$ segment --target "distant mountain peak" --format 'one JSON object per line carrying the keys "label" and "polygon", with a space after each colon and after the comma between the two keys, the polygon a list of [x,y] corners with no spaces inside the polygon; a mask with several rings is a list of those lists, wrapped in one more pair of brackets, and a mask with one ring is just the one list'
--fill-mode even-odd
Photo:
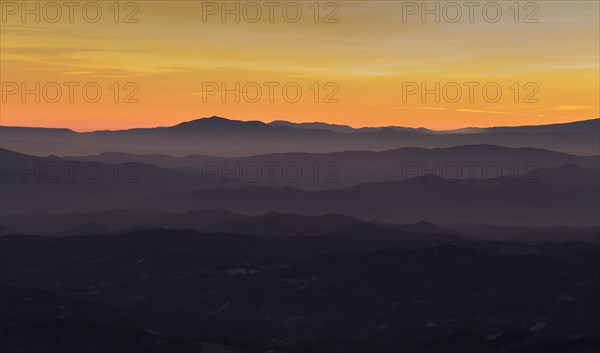
{"label": "distant mountain peak", "polygon": [[218,129],[253,128],[259,127],[260,128],[270,128],[269,125],[259,121],[244,121],[229,119],[217,116],[212,116],[205,118],[200,118],[185,122],[181,123],[171,127],[172,128],[193,128],[197,127],[204,128]]}
{"label": "distant mountain peak", "polygon": [[189,121],[182,122],[174,126],[186,125],[211,124],[227,124],[235,121],[229,119],[217,116],[210,116],[212,117],[207,117],[194,119]]}

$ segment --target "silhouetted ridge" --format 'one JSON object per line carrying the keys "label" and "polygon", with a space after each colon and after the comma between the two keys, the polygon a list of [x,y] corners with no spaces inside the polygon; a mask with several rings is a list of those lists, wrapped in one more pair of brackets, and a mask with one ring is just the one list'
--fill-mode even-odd
{"label": "silhouetted ridge", "polygon": [[218,130],[226,130],[231,129],[235,130],[242,129],[268,129],[273,127],[259,121],[244,121],[232,120],[216,116],[211,116],[213,117],[196,119],[191,121],[181,123],[168,128],[169,129],[195,129],[200,128]]}
{"label": "silhouetted ridge", "polygon": [[58,155],[95,154],[112,150],[127,153],[149,154],[156,153],[181,156],[195,154],[237,157],[271,153],[275,151],[288,152],[330,152],[356,150],[382,151],[411,146],[428,148],[487,143],[511,147],[534,147],[580,155],[598,155],[598,136],[597,127],[599,121],[577,122],[552,126],[492,128],[448,131],[432,131],[393,126],[355,129],[350,134],[342,127],[331,127],[327,124],[317,124],[318,129],[299,127],[292,124],[268,124],[258,121],[239,121],[216,117],[210,117],[181,123],[170,127],[138,128],[114,131],[99,131],[82,133],[49,131],[42,129],[34,129],[3,127],[0,131],[3,147],[32,154],[54,154]]}

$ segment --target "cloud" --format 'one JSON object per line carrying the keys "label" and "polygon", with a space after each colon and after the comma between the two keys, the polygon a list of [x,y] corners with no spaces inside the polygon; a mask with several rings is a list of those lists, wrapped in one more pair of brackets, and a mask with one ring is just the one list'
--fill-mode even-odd
{"label": "cloud", "polygon": [[460,112],[479,113],[493,114],[510,115],[514,115],[519,113],[510,112],[506,112],[492,111],[487,110],[467,109],[453,109],[456,111]]}
{"label": "cloud", "polygon": [[591,109],[595,108],[591,106],[579,105],[559,105],[555,107],[551,110],[566,111],[574,111],[581,110]]}

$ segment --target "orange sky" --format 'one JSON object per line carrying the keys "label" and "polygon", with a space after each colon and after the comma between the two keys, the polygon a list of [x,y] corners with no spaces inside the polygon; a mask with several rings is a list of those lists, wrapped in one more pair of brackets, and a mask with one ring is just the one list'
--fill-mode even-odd
{"label": "orange sky", "polygon": [[[29,2],[30,11],[39,3],[39,23],[34,14],[24,15],[21,2],[2,1],[0,73],[2,78],[1,125],[65,127],[80,131],[166,125],[213,115],[243,120],[321,121],[359,126],[396,125],[442,129],[476,126],[542,124],[588,119],[599,117],[599,1],[555,1],[519,2],[518,15],[512,1],[500,1],[502,14],[496,23],[485,19],[481,8],[474,9],[472,24],[466,6],[457,22],[451,22],[456,10],[449,7],[444,18],[444,2],[440,2],[440,23],[430,14],[423,23],[419,12],[410,16],[406,1],[354,1],[320,2],[316,24],[314,1],[278,2],[271,20],[265,2],[253,2],[261,7],[262,17],[252,24],[256,9],[246,2],[240,2],[240,22],[236,24],[234,15],[221,19],[222,10],[211,6],[222,2],[182,1],[146,1],[128,2],[98,1],[102,15],[92,24],[96,9],[81,1],[70,19],[68,9],[63,6],[61,16],[47,2]],[[434,89],[437,81],[440,86],[438,103],[434,94],[407,94],[407,88]],[[219,86],[234,89],[239,82],[239,103],[232,92],[222,100]],[[39,103],[34,92],[22,95],[23,88],[35,92],[39,82]],[[303,15],[295,22],[290,21],[297,11],[297,3]],[[96,86],[103,92],[93,104]],[[469,82],[473,83],[473,96],[469,97]],[[88,95],[84,97],[82,87],[88,85]],[[495,8],[488,9],[488,17],[494,15]],[[486,84],[488,95],[484,96],[481,89]],[[72,103],[69,99],[69,86],[73,91]],[[303,91],[296,100],[297,86]],[[498,86],[503,93],[495,99]],[[456,100],[457,87],[463,92]],[[258,86],[263,96],[256,96]]]}

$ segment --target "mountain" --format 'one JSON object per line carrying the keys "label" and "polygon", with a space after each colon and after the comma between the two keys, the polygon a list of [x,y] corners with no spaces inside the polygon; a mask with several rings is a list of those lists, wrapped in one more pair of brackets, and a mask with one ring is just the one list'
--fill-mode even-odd
{"label": "mountain", "polygon": [[568,133],[582,133],[587,134],[600,135],[600,119],[591,119],[589,120],[579,121],[568,123],[564,123],[541,125],[519,126],[508,126],[484,128],[466,128],[446,131],[445,133],[525,133],[533,133],[537,134],[542,133],[559,133],[563,134]]}
{"label": "mountain", "polygon": [[[402,180],[431,173],[453,179],[471,178],[476,179],[487,179],[491,172],[499,168],[502,175],[528,174],[533,178],[537,170],[543,168],[552,168],[567,164],[571,164],[590,169],[600,170],[600,158],[596,156],[585,157],[532,148],[512,148],[483,144],[429,149],[408,147],[399,149],[379,152],[363,151],[352,151],[329,153],[280,153],[237,158],[226,158],[191,155],[184,157],[173,157],[162,155],[136,155],[117,153],[75,157],[69,159],[84,161],[97,161],[107,163],[123,163],[128,162],[149,163],[169,168],[178,168],[182,171],[200,176],[210,168],[215,172],[205,176],[214,182],[219,180],[228,171],[237,170],[242,179],[252,178],[249,172],[244,175],[243,170],[258,168],[261,175],[259,179],[264,184],[269,184],[269,177],[273,176],[271,185],[291,186],[309,190],[315,190],[346,187],[371,182]],[[283,174],[286,167],[298,166],[302,173],[297,180],[288,181]],[[268,166],[273,166],[271,175]]]}
{"label": "mountain", "polygon": [[342,133],[371,132],[378,131],[384,129],[390,130],[405,131],[412,130],[427,133],[443,134],[454,133],[503,133],[507,132],[520,133],[586,133],[600,135],[600,119],[592,119],[588,120],[565,123],[539,125],[517,126],[503,126],[484,128],[479,128],[473,127],[448,130],[431,130],[424,128],[411,128],[396,126],[355,128],[345,125],[333,124],[318,122],[295,123],[282,120],[276,120],[268,124],[272,126],[283,126],[301,129],[308,129],[327,130]]}
{"label": "mountain", "polygon": [[584,229],[576,229],[564,231],[557,229],[548,231],[546,230],[540,230],[528,231],[508,237],[504,240],[531,244],[550,242],[557,242],[562,243],[576,241],[591,243],[600,244],[600,230],[597,226]]}
{"label": "mountain", "polygon": [[126,229],[136,227],[159,215],[157,212],[147,212],[131,210],[105,210],[107,211],[93,212],[51,213],[4,214],[0,215],[0,223],[6,222],[12,228],[18,229],[20,226],[24,229],[19,233],[45,235],[54,235],[63,234],[83,224],[88,224],[99,225],[105,229],[105,233],[112,233]]}
{"label": "mountain", "polygon": [[296,123],[280,120],[276,120],[268,124],[276,127],[283,126],[300,129],[321,130],[326,130],[341,133],[371,132],[382,131],[380,130],[407,131],[416,131],[426,133],[434,133],[433,130],[422,128],[411,128],[395,126],[379,127],[371,127],[355,128],[345,125],[333,124],[318,122]]}
{"label": "mountain", "polygon": [[380,151],[408,147],[430,148],[480,144],[491,144],[509,147],[533,147],[579,155],[597,155],[599,136],[595,130],[582,128],[578,122],[566,124],[548,130],[528,129],[524,132],[514,128],[486,133],[464,133],[464,131],[439,133],[396,127],[388,127],[352,133],[344,133],[327,129],[308,129],[285,125],[271,125],[256,121],[245,122],[215,117],[211,117],[182,123],[173,126],[112,131],[100,131],[79,133],[64,129],[32,129],[20,127],[0,127],[1,147],[35,155],[47,154],[66,155],[96,154],[112,151],[136,154],[164,154],[178,156],[194,154],[235,157],[281,152],[304,152],[319,153],[358,150]]}
{"label": "mountain", "polygon": [[229,160],[223,157],[196,155],[189,155],[180,157],[176,157],[160,154],[139,155],[116,152],[107,152],[96,155],[84,156],[71,156],[63,157],[66,159],[80,161],[94,161],[106,163],[117,163],[122,164],[132,162],[150,164],[171,169],[189,167],[201,167],[203,163],[211,162],[212,163],[218,163]]}
{"label": "mountain", "polygon": [[[135,227],[147,229],[157,228],[168,229],[190,229],[210,233],[230,233],[256,235],[268,237],[287,236],[314,236],[329,233],[351,225],[362,223],[364,221],[343,215],[333,214],[314,216],[306,216],[273,212],[257,216],[248,216],[224,210],[211,209],[207,210],[189,211],[179,213],[171,212],[161,213],[130,210],[118,210],[84,213],[66,213],[60,214],[44,213],[0,216],[0,221],[12,228],[23,229],[22,233],[48,235],[84,235],[123,232]],[[379,229],[396,225],[378,225]]]}
{"label": "mountain", "polygon": [[527,243],[531,242],[540,243],[551,241],[559,242],[574,241],[584,241],[596,243],[600,243],[600,228],[596,226],[594,227],[569,227],[565,226],[545,227],[517,226],[510,226],[483,224],[456,223],[444,225],[445,229],[453,230],[466,237],[484,240],[510,240]]}
{"label": "mountain", "polygon": [[352,127],[345,125],[323,123],[319,122],[301,123],[296,123],[280,120],[276,120],[268,124],[275,127],[282,126],[299,129],[320,130],[327,130],[340,133],[353,133],[359,131],[376,131],[378,128],[368,128],[356,129]]}
{"label": "mountain", "polygon": [[476,240],[511,241],[525,243],[566,242],[578,241],[594,243],[600,243],[600,227],[510,227],[495,225],[452,224],[443,227],[424,221],[407,224],[396,224],[377,222],[370,222],[338,214],[333,214],[318,216],[306,216],[273,212],[254,217],[223,210],[211,209],[177,213],[173,212],[164,213],[132,210],[114,210],[85,213],[66,213],[60,214],[44,213],[13,215],[0,215],[0,235],[23,234],[54,235],[58,236],[127,233],[139,230],[157,228],[179,230],[190,229],[207,233],[231,233],[272,237],[310,236],[329,235],[343,238],[370,239],[388,239],[413,238],[425,235],[445,236],[446,240],[456,236]]}
{"label": "mountain", "polygon": [[[53,156],[45,157],[30,156],[0,149],[0,159],[4,167],[0,208],[2,214],[45,212],[86,212],[113,209],[132,209],[174,212],[217,208],[256,216],[274,211],[304,215],[344,214],[357,218],[398,224],[418,222],[424,219],[435,224],[466,223],[548,226],[568,225],[583,226],[597,225],[597,217],[592,216],[598,209],[598,170],[580,166],[595,168],[596,157],[580,157],[533,149],[514,149],[485,145],[458,147],[440,150],[406,149],[384,152],[350,152],[325,156],[339,163],[336,180],[330,184],[321,179],[316,184],[313,175],[314,156],[303,154],[282,154],[235,160],[242,164],[271,162],[276,164],[297,163],[305,174],[301,183],[280,179],[270,183],[268,179],[254,182],[226,172],[204,180],[198,171],[168,169],[148,164],[135,163],[115,164],[73,161]],[[479,160],[485,163],[496,163],[482,179],[432,174],[431,167],[409,174],[402,172],[402,160],[431,162],[436,161],[450,165]],[[552,168],[510,170],[515,160],[524,162],[533,160],[544,166],[561,166]],[[89,222],[104,224],[93,220],[86,220],[71,224],[70,228]],[[511,173],[501,173],[495,168],[508,169]],[[176,224],[182,220],[175,220],[170,224]],[[133,228],[141,224],[128,224]]]}
{"label": "mountain", "polygon": [[[0,213],[9,214],[51,211],[57,212],[68,211],[86,211],[111,209],[137,198],[163,192],[185,191],[224,186],[221,180],[204,180],[196,175],[143,163],[117,163],[83,162],[59,158],[55,156],[41,157],[27,155],[0,148],[0,160],[2,164],[2,198],[0,198]],[[250,184],[243,182],[237,183],[230,183],[229,187],[237,187]]]}
{"label": "mountain", "polygon": [[420,221],[414,223],[399,225],[384,225],[384,227],[387,226],[387,228],[395,229],[399,229],[404,231],[422,234],[460,234],[459,232],[446,228],[441,227],[426,221]]}
{"label": "mountain", "polygon": [[58,234],[59,236],[82,235],[104,234],[109,233],[109,230],[103,226],[99,224],[90,222],[87,222],[80,225],[70,229],[63,231]]}
{"label": "mountain", "polygon": [[315,216],[309,216],[290,214],[284,214],[277,212],[271,212],[266,214],[255,217],[249,217],[233,222],[224,222],[218,223],[204,229],[204,231],[215,232],[244,234],[248,234],[266,237],[283,236],[314,236],[326,234],[361,222],[360,220],[347,216],[336,214],[327,214]]}
{"label": "mountain", "polygon": [[392,223],[404,223],[417,222],[425,218],[436,224],[446,224],[464,222],[510,225],[555,226],[565,225],[582,226],[597,226],[600,209],[598,180],[600,176],[598,171],[568,165],[556,168],[539,170],[534,182],[507,176],[494,181],[486,180],[472,180],[451,181],[431,175],[399,181],[363,184],[347,188],[312,192],[288,187],[282,188],[249,187],[234,190],[218,189],[179,193],[169,193],[142,199],[132,203],[127,207],[160,210],[184,210],[214,208],[221,208],[249,214],[258,214],[273,211],[310,215],[330,213],[339,213],[363,219],[370,219]]}

